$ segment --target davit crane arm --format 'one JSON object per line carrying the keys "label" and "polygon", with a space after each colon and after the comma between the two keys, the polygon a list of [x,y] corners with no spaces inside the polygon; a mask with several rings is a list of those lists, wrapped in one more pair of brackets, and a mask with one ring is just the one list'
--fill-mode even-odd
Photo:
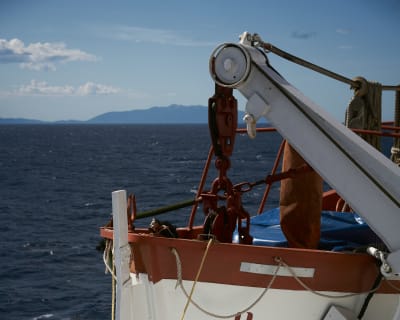
{"label": "davit crane arm", "polygon": [[400,274],[400,169],[383,155],[351,131],[334,119],[290,84],[276,71],[271,67],[265,54],[254,45],[260,37],[244,33],[239,44],[228,43],[217,46],[210,59],[210,73],[215,82],[221,86],[238,89],[247,100],[245,119],[247,123],[249,135],[255,137],[255,125],[258,118],[265,117],[291,145],[322,177],[359,214],[385,243],[390,251],[387,260],[395,274]]}

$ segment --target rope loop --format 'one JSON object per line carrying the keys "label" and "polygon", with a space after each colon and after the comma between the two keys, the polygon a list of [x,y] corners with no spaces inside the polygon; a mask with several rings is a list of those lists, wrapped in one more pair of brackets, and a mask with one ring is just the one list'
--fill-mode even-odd
{"label": "rope loop", "polygon": [[264,296],[271,287],[276,278],[280,268],[283,265],[279,262],[281,261],[279,257],[275,257],[277,262],[279,261],[276,269],[271,279],[265,289],[264,289],[256,300],[247,307],[240,311],[227,315],[222,315],[211,312],[202,307],[194,301],[192,297],[199,273],[200,273],[203,266],[208,249],[212,242],[212,239],[210,239],[207,246],[206,250],[204,254],[194,283],[193,284],[190,294],[188,294],[182,283],[182,265],[180,257],[178,252],[175,248],[171,248],[171,253],[175,256],[177,269],[177,281],[176,288],[179,286],[184,294],[187,298],[187,304],[183,314],[180,320],[184,320],[185,313],[189,302],[199,310],[205,314],[212,317],[222,319],[229,319],[235,317],[235,318],[245,313],[254,307]]}
{"label": "rope loop", "polygon": [[293,277],[303,288],[311,293],[315,294],[315,295],[331,299],[335,299],[346,298],[360,295],[365,294],[372,293],[378,290],[379,286],[371,290],[370,290],[363,292],[358,293],[354,293],[339,295],[334,295],[322,293],[318,291],[314,290],[309,287],[299,278],[291,267],[282,259],[278,257],[279,258],[281,263],[290,273]]}
{"label": "rope loop", "polygon": [[[177,270],[177,281],[176,288],[179,286],[184,294],[187,298],[187,304],[190,303],[202,312],[210,316],[221,319],[227,319],[239,316],[254,307],[264,296],[271,287],[275,280],[281,267],[283,267],[287,269],[295,280],[307,291],[318,296],[331,299],[342,299],[376,292],[380,286],[375,287],[371,290],[358,293],[353,293],[338,295],[327,294],[314,290],[306,285],[296,274],[292,267],[286,263],[282,257],[278,256],[273,257],[273,261],[278,265],[271,279],[266,287],[257,299],[247,307],[240,311],[227,315],[222,315],[211,312],[207,310],[194,301],[192,297],[197,279],[195,281],[192,287],[192,291],[188,294],[185,289],[182,282],[182,265],[179,254],[175,247],[170,250],[175,255]],[[400,292],[400,289],[387,281],[388,285]],[[200,272],[207,252],[207,248],[203,258],[199,270]]]}

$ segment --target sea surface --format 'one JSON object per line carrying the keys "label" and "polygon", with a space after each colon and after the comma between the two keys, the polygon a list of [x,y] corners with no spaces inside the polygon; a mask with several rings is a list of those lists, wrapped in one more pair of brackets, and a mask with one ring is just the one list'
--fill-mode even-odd
{"label": "sea surface", "polygon": [[[207,125],[2,125],[0,132],[0,319],[9,320],[69,319],[74,320],[82,319],[99,320],[111,318],[111,276],[105,272],[101,253],[95,249],[100,240],[99,227],[109,222],[111,210],[111,191],[123,189],[136,194],[138,212],[194,198],[210,145],[209,131]],[[227,171],[233,183],[258,181],[268,174],[281,141],[277,134],[259,135],[251,141],[245,134],[236,136],[237,150],[232,158],[232,168]],[[262,197],[263,187],[257,187],[243,196],[243,205],[253,216],[258,208],[255,202]],[[179,226],[186,225],[190,208],[158,217]],[[277,205],[278,187],[273,187],[270,207]],[[206,184],[207,189],[217,174],[213,168]],[[148,226],[150,218],[137,221],[136,226]],[[200,210],[196,219],[199,223],[205,218]]]}

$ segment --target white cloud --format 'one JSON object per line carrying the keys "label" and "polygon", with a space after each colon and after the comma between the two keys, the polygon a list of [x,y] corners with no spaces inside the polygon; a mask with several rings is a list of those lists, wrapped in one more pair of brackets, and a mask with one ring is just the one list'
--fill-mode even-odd
{"label": "white cloud", "polygon": [[216,42],[199,41],[186,36],[178,32],[172,30],[160,29],[155,29],[131,26],[115,26],[105,30],[101,31],[101,35],[110,38],[117,40],[129,41],[148,43],[153,43],[165,45],[184,46],[198,47],[201,46],[215,46]]}
{"label": "white cloud", "polygon": [[76,96],[99,95],[107,95],[120,93],[123,90],[111,86],[89,82],[86,83],[76,88],[72,86],[68,85],[60,86],[51,86],[46,82],[42,81],[32,80],[29,84],[21,86],[14,94],[15,95],[25,96],[28,95],[36,95],[59,96]]}
{"label": "white cloud", "polygon": [[98,94],[102,95],[115,94],[119,93],[121,90],[118,88],[101,84],[97,84],[92,82],[88,82],[83,85],[80,86],[76,91],[77,94],[82,95],[94,95]]}
{"label": "white cloud", "polygon": [[68,49],[64,43],[48,43],[50,42],[42,43],[40,42],[36,43],[32,43],[26,46],[20,39],[12,39],[8,41],[5,39],[0,39],[0,63],[19,63],[22,68],[37,70],[56,70],[56,63],[65,63],[73,61],[95,61],[99,59],[95,56],[78,49]]}
{"label": "white cloud", "polygon": [[18,93],[21,95],[70,95],[74,93],[74,88],[71,86],[49,86],[46,82],[42,81],[31,80],[31,81],[28,85],[24,85],[22,86],[18,89]]}

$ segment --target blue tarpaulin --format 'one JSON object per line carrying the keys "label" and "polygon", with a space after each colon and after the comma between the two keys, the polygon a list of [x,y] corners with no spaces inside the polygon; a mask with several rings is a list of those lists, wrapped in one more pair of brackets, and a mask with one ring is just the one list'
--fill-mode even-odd
{"label": "blue tarpaulin", "polygon": [[[363,220],[356,213],[328,211],[322,211],[321,216],[321,235],[319,249],[336,251],[347,250],[352,250],[361,247],[371,245],[375,245],[382,242],[377,236]],[[253,245],[281,247],[287,247],[288,243],[281,229],[279,221],[279,207],[250,218],[250,233],[253,238]],[[238,241],[237,230],[234,235],[234,242]]]}

